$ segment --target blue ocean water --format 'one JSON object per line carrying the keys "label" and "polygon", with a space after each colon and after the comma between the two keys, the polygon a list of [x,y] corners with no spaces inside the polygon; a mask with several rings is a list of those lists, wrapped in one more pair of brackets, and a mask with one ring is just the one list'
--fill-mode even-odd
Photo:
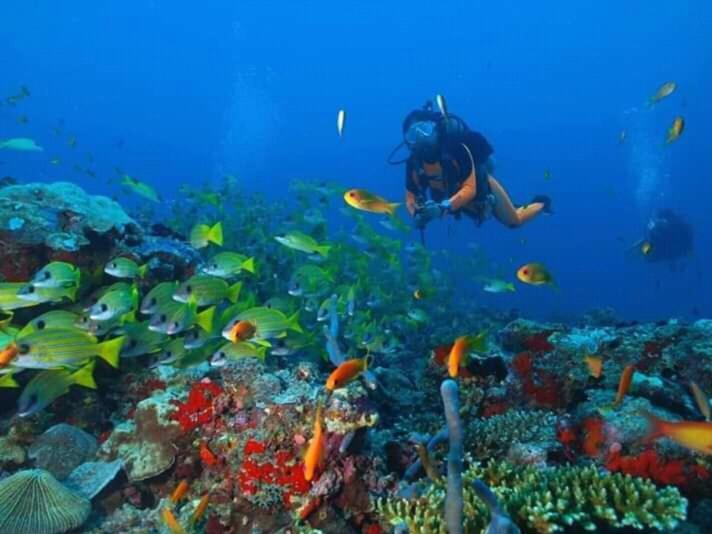
{"label": "blue ocean water", "polygon": [[[518,203],[544,192],[553,198],[555,214],[511,231],[491,220],[479,228],[467,220],[437,223],[428,228],[427,245],[459,255],[473,254],[467,243],[476,243],[510,279],[518,266],[528,261],[544,261],[558,281],[561,291],[521,286],[513,295],[487,295],[479,291],[466,292],[484,305],[518,309],[532,317],[570,317],[592,308],[613,307],[620,316],[632,319],[710,316],[712,283],[707,275],[710,260],[710,140],[712,71],[712,7],[703,2],[604,1],[582,4],[549,0],[527,4],[520,2],[299,2],[210,2],[208,6],[184,2],[153,1],[103,4],[85,1],[66,3],[7,0],[0,5],[0,96],[11,95],[23,84],[33,92],[20,109],[0,107],[0,138],[27,135],[45,147],[44,154],[0,153],[0,173],[26,181],[74,180],[93,193],[115,194],[115,166],[155,186],[165,198],[180,203],[179,183],[215,183],[227,173],[236,175],[247,188],[283,199],[292,178],[330,179],[349,187],[364,187],[391,199],[403,198],[403,168],[386,165],[387,153],[401,140],[400,127],[404,115],[438,93],[445,95],[451,109],[489,139],[496,150],[497,176]],[[641,236],[646,220],[658,208],[673,208],[694,225],[696,245],[693,257],[677,265],[652,265],[625,250]],[[666,130],[678,113],[686,118],[686,130],[677,144],[662,146]],[[668,79],[678,82],[678,91],[651,110],[645,101]],[[344,139],[335,134],[335,114],[340,107],[349,111]],[[78,140],[73,150],[51,130],[59,125]],[[96,179],[72,170],[75,164],[94,169]],[[15,122],[18,112],[28,116],[28,125]],[[617,142],[621,129],[629,131],[625,144]],[[53,166],[47,161],[55,156],[68,164]]]}

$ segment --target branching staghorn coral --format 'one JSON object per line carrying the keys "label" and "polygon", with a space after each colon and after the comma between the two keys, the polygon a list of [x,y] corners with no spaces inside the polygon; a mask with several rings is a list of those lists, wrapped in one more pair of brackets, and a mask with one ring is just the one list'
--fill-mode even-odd
{"label": "branching staghorn coral", "polygon": [[[571,526],[580,530],[592,530],[604,525],[613,528],[627,527],[642,530],[671,531],[679,521],[685,519],[687,502],[674,487],[659,489],[647,479],[600,472],[595,467],[556,467],[544,470],[530,467],[518,467],[502,462],[491,462],[486,465],[475,463],[464,473],[464,518],[463,525],[465,534],[478,534],[483,532],[489,522],[487,508],[472,489],[473,481],[479,478],[487,484],[497,496],[502,507],[522,529],[545,534],[560,532]],[[424,495],[413,500],[395,499],[378,501],[377,508],[384,518],[392,524],[404,523],[410,532],[446,534],[447,530],[442,512],[446,493],[442,483],[431,485]]]}
{"label": "branching staghorn coral", "polygon": [[503,414],[475,420],[465,427],[466,439],[466,448],[477,460],[505,455],[513,443],[526,443],[546,441],[555,439],[555,429],[556,417],[552,412],[540,411],[511,410]]}

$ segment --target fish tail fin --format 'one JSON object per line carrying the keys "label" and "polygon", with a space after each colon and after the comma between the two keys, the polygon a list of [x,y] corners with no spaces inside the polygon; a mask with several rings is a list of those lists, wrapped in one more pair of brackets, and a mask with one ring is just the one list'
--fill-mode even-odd
{"label": "fish tail fin", "polygon": [[120,324],[124,324],[128,322],[136,322],[136,312],[137,311],[133,310],[129,312],[120,317]]}
{"label": "fish tail fin", "polygon": [[242,282],[238,281],[233,285],[229,287],[227,295],[228,300],[232,303],[236,303],[239,298],[241,292],[242,286]]}
{"label": "fish tail fin", "polygon": [[387,203],[386,210],[388,214],[388,215],[393,216],[395,215],[396,210],[400,205],[400,203]]}
{"label": "fish tail fin", "polygon": [[484,330],[476,334],[468,337],[468,351],[473,350],[479,352],[483,352],[487,350],[487,332],[488,331]]}
{"label": "fish tail fin", "polygon": [[78,284],[77,284],[68,288],[66,292],[66,296],[73,302],[75,303],[78,290],[79,289]]}
{"label": "fish tail fin", "polygon": [[253,274],[255,273],[255,270],[254,257],[250,257],[241,264],[241,269],[242,269]]}
{"label": "fish tail fin", "polygon": [[208,240],[219,246],[223,246],[223,232],[222,223],[218,222],[212,227],[210,229],[207,236]]}
{"label": "fish tail fin", "polygon": [[373,364],[375,356],[371,353],[368,353],[366,357],[364,359],[364,371],[367,371]]}
{"label": "fish tail fin", "polygon": [[212,330],[213,323],[215,311],[215,306],[213,306],[200,313],[196,316],[196,324],[201,327],[204,331],[209,332]]}
{"label": "fish tail fin", "polygon": [[144,264],[138,268],[138,274],[139,278],[144,278],[148,271],[148,264]]}
{"label": "fish tail fin", "polygon": [[70,378],[74,384],[93,389],[97,389],[97,385],[93,377],[93,373],[95,365],[95,360],[93,359],[84,366],[71,375]]}
{"label": "fish tail fin", "polygon": [[327,245],[316,246],[316,252],[322,256],[325,257],[327,256],[331,248],[331,246]]}
{"label": "fish tail fin", "polygon": [[650,412],[643,410],[639,412],[648,422],[648,431],[643,439],[643,443],[649,444],[656,440],[656,439],[665,435],[665,422]]}
{"label": "fish tail fin", "polygon": [[259,346],[257,347],[256,348],[257,358],[263,362],[265,361],[266,355],[267,347],[263,346]]}
{"label": "fish tail fin", "polygon": [[289,329],[299,333],[303,333],[303,330],[300,325],[298,321],[299,319],[299,310],[297,310],[293,315],[288,318],[288,325]]}
{"label": "fish tail fin", "polygon": [[119,357],[121,349],[125,340],[125,336],[121,336],[101,343],[97,346],[98,355],[114,368],[119,368]]}
{"label": "fish tail fin", "polygon": [[8,374],[0,376],[0,388],[18,388],[19,385],[14,378],[12,374]]}

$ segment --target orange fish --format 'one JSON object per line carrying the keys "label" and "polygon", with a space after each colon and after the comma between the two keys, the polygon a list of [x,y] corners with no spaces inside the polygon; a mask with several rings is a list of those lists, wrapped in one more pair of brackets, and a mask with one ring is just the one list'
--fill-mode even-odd
{"label": "orange fish", "polygon": [[458,376],[460,367],[466,357],[469,346],[469,336],[461,336],[456,339],[452,347],[448,356],[448,375],[453,378]]}
{"label": "orange fish", "polygon": [[178,522],[175,516],[169,507],[162,510],[162,517],[171,534],[185,534],[185,530]]}
{"label": "orange fish", "polygon": [[170,499],[173,504],[177,504],[186,494],[189,488],[188,482],[182,479],[172,494]]}
{"label": "orange fish", "polygon": [[198,504],[191,517],[191,523],[194,524],[198,523],[204,515],[206,510],[209,503],[209,494],[206,494],[202,496]]}
{"label": "orange fish", "polygon": [[600,418],[592,417],[583,421],[584,437],[582,444],[583,453],[592,458],[596,458],[600,455],[602,446],[604,445],[605,441],[604,423]]}
{"label": "orange fish", "polygon": [[452,348],[452,344],[436,346],[431,352],[433,360],[437,365],[441,366],[445,366],[447,361],[448,356]]}
{"label": "orange fish", "polygon": [[[454,344],[449,344],[436,347],[431,351],[431,356],[434,362],[439,366],[443,366],[447,367],[448,362],[448,358]],[[472,378],[474,375],[467,367],[461,366],[458,372],[458,376],[465,378]]]}
{"label": "orange fish", "polygon": [[462,368],[467,366],[467,360],[468,356],[471,351],[484,352],[487,348],[487,332],[483,331],[475,335],[465,336],[461,336],[456,339],[448,355],[447,363],[449,376],[454,378],[460,375],[467,376],[462,372]]}
{"label": "orange fish", "polygon": [[322,408],[319,404],[316,413],[313,430],[313,435],[309,443],[304,459],[304,476],[307,481],[311,481],[319,468],[323,462],[325,449],[325,444],[326,438],[323,432],[321,421],[322,415]]}
{"label": "orange fish", "polygon": [[646,439],[651,440],[661,437],[666,437],[686,448],[707,455],[712,455],[712,422],[687,421],[673,422],[664,421],[648,413],[642,414],[647,418],[651,426],[651,430]]}
{"label": "orange fish", "polygon": [[6,367],[17,355],[18,353],[17,347],[15,343],[10,344],[0,351],[0,368]]}
{"label": "orange fish", "polygon": [[635,370],[635,365],[627,365],[623,370],[620,379],[616,396],[614,401],[613,406],[616,407],[621,404],[625,395],[628,391],[630,387]]}
{"label": "orange fish", "polygon": [[398,203],[392,203],[379,196],[362,189],[352,189],[344,192],[344,201],[350,206],[356,209],[373,213],[393,215],[396,209],[400,204]]}
{"label": "orange fish", "polygon": [[327,390],[332,391],[341,388],[359,376],[363,372],[367,370],[369,363],[369,357],[353,359],[346,360],[342,363],[331,373],[326,382],[325,386]]}
{"label": "orange fish", "polygon": [[601,357],[595,356],[588,356],[583,359],[589,369],[589,375],[593,377],[598,379],[602,376],[603,366],[603,361]]}
{"label": "orange fish", "polygon": [[203,464],[211,467],[216,465],[218,463],[218,459],[216,455],[211,451],[205,442],[201,442],[199,451],[199,455]]}
{"label": "orange fish", "polygon": [[252,338],[256,331],[256,326],[251,322],[246,320],[242,320],[237,322],[230,331],[229,338],[233,343],[237,343],[239,341],[246,341]]}

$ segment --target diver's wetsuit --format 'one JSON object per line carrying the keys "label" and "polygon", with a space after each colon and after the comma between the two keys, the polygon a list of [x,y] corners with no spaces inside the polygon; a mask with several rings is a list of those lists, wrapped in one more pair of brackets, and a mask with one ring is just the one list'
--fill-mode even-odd
{"label": "diver's wetsuit", "polygon": [[[415,212],[416,205],[421,204],[426,200],[428,190],[432,199],[437,202],[447,199],[451,201],[451,210],[457,218],[463,212],[479,223],[486,219],[491,206],[490,187],[488,177],[491,166],[489,158],[494,152],[488,141],[480,133],[468,130],[462,133],[447,135],[440,144],[440,152],[439,163],[426,163],[414,152],[406,162],[406,206],[412,216]],[[475,172],[473,177],[470,158],[463,144],[470,150],[475,164]]]}

